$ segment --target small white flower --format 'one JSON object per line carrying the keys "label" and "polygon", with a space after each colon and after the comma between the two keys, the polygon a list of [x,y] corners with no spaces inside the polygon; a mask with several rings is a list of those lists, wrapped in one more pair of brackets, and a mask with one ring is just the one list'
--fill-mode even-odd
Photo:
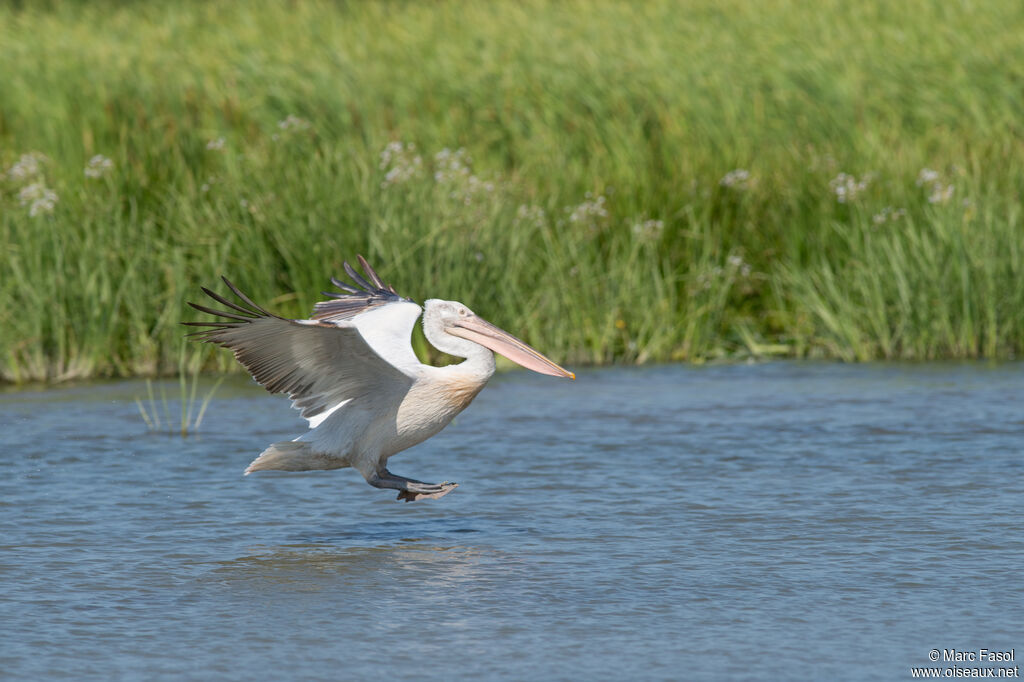
{"label": "small white flower", "polygon": [[751,185],[751,175],[748,170],[740,168],[728,172],[720,181],[721,186],[727,187],[739,190],[747,190]]}
{"label": "small white flower", "polygon": [[449,197],[463,203],[468,206],[472,204],[476,196],[481,193],[492,193],[496,190],[497,186],[494,182],[482,180],[472,173],[472,164],[469,156],[465,149],[461,148],[454,151],[444,148],[434,156],[434,179],[437,184],[449,187]]}
{"label": "small white flower", "polygon": [[113,163],[111,159],[102,155],[94,155],[88,162],[84,170],[85,176],[89,178],[99,178],[110,173],[113,168]]}
{"label": "small white flower", "polygon": [[34,217],[43,214],[52,213],[58,200],[58,196],[56,192],[46,187],[41,183],[32,183],[19,191],[18,197],[20,205],[29,207],[29,216]]}
{"label": "small white flower", "polygon": [[46,156],[37,152],[31,152],[26,154],[21,155],[18,161],[13,164],[6,172],[6,177],[12,181],[19,183],[34,179],[41,175],[42,171],[42,165],[49,160]]}
{"label": "small white flower", "polygon": [[225,138],[222,136],[215,139],[210,140],[206,145],[206,150],[218,151],[223,150],[225,146],[226,142]]}
{"label": "small white flower", "polygon": [[31,201],[41,198],[46,191],[46,187],[41,183],[33,183],[21,189],[18,194],[19,201],[22,206],[26,206]]}
{"label": "small white flower", "polygon": [[381,187],[386,188],[413,179],[421,174],[423,163],[422,158],[415,153],[415,145],[411,143],[405,144],[396,141],[390,143],[381,151],[379,169],[386,171]]}
{"label": "small white flower", "polygon": [[56,194],[51,192],[51,197],[46,198],[35,201],[30,205],[29,214],[32,218],[42,214],[48,214],[52,213],[57,202]]}
{"label": "small white flower", "polygon": [[471,177],[471,161],[465,149],[461,148],[453,152],[448,147],[435,154],[434,161],[435,169],[434,178],[437,183],[451,183],[464,182]]}
{"label": "small white flower", "polygon": [[[392,160],[405,152],[405,145],[399,141],[394,141],[387,144],[380,154],[380,162],[379,169],[384,170],[392,164]],[[410,144],[409,147],[411,153],[414,147]]]}
{"label": "small white flower", "polygon": [[743,260],[740,256],[734,255],[730,255],[727,259],[727,265],[734,270],[738,270],[741,276],[745,278],[751,274],[752,269],[750,265]]}
{"label": "small white flower", "polygon": [[945,203],[952,198],[954,191],[954,185],[950,184],[944,186],[941,182],[937,182],[932,185],[931,192],[928,198],[928,202],[933,204],[940,203]]}
{"label": "small white flower", "polygon": [[887,206],[885,207],[878,213],[873,216],[873,221],[875,225],[881,225],[888,221],[894,221],[906,216],[906,210],[902,208],[895,208]]}
{"label": "small white flower", "polygon": [[929,168],[925,168],[920,171],[916,181],[916,186],[925,188],[929,193],[927,199],[929,203],[935,204],[940,203],[945,203],[951,199],[954,192],[954,185],[945,183],[942,179],[940,173]]}
{"label": "small white flower", "polygon": [[606,199],[602,194],[595,197],[588,191],[585,195],[585,201],[575,207],[566,209],[570,212],[569,221],[572,223],[589,224],[592,226],[608,217],[608,213],[605,207]]}
{"label": "small white flower", "polygon": [[303,131],[311,128],[311,124],[306,120],[296,116],[289,114],[286,118],[278,122],[278,127],[283,131]]}
{"label": "small white flower", "polygon": [[940,175],[937,171],[927,168],[922,168],[916,180],[916,185],[920,187],[926,185],[933,184],[939,180]]}
{"label": "small white flower", "polygon": [[836,196],[838,203],[848,203],[854,201],[861,192],[865,191],[871,179],[871,175],[865,175],[859,181],[855,176],[840,172],[835,178],[830,181],[829,185]]}

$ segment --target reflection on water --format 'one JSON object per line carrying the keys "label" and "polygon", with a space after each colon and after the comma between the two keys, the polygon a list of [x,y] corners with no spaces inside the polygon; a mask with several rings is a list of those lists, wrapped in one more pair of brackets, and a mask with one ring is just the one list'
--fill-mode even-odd
{"label": "reflection on water", "polygon": [[482,552],[478,549],[454,546],[436,546],[415,541],[403,541],[409,544],[344,548],[323,544],[304,544],[273,547],[252,547],[248,554],[232,560],[217,562],[217,567],[204,576],[203,580],[239,586],[248,589],[262,590],[268,588],[309,590],[332,589],[339,585],[350,587],[358,586],[371,588],[384,579],[393,580],[397,577],[410,583],[425,580],[435,585],[455,586],[474,579],[476,569],[480,564]]}
{"label": "reflection on water", "polygon": [[460,481],[460,488],[442,500],[407,504],[368,486],[352,471],[241,476],[242,468],[269,442],[298,435],[304,424],[283,402],[242,381],[220,389],[198,439],[147,434],[131,400],[140,385],[124,382],[0,395],[5,450],[0,462],[0,669],[13,679],[374,679],[382,675],[436,679],[723,679],[902,678],[934,648],[1020,648],[1024,628],[1012,610],[1024,597],[1019,571],[1024,549],[1019,515],[1024,489],[1024,365],[857,366],[778,363],[756,366],[585,371],[574,384],[521,373],[499,376],[470,409],[439,436],[394,460],[394,469],[415,478]]}

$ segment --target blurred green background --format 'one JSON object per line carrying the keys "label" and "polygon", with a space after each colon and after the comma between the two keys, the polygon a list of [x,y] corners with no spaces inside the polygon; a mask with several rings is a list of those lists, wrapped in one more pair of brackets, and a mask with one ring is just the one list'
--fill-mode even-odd
{"label": "blurred green background", "polygon": [[[457,299],[566,364],[679,361],[769,356],[914,359],[1019,356],[1024,344],[1024,233],[1021,220],[1024,152],[1024,4],[1019,2],[860,1],[535,2],[342,2],[14,3],[0,8],[0,378],[14,382],[168,373],[183,367],[182,321],[199,317],[184,305],[224,273],[252,297],[284,315],[305,317],[343,261],[361,253],[405,296]],[[192,345],[188,362],[216,370],[234,366],[230,356]]]}

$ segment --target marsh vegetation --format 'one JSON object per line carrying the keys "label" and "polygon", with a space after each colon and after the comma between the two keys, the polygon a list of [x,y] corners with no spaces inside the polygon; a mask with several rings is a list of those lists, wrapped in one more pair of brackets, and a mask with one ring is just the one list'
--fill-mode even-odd
{"label": "marsh vegetation", "polygon": [[[174,373],[179,365],[186,300],[223,273],[282,315],[304,316],[343,260],[363,252],[399,291],[416,298],[457,298],[567,364],[701,360],[732,356],[834,357],[846,360],[1017,356],[1024,342],[1024,240],[1020,196],[1024,181],[1024,7],[1018,2],[729,2],[567,3],[539,1],[520,3],[59,3],[0,8],[0,376],[8,381]],[[230,358],[210,353],[194,359],[208,369],[235,369]]]}

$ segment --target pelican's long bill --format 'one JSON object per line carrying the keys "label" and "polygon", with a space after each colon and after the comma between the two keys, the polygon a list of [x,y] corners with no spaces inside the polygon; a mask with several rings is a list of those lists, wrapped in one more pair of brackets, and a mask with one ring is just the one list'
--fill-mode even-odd
{"label": "pelican's long bill", "polygon": [[548,375],[575,379],[575,375],[555,363],[516,337],[475,315],[462,319],[448,329],[448,333],[470,340],[487,348],[532,371]]}

